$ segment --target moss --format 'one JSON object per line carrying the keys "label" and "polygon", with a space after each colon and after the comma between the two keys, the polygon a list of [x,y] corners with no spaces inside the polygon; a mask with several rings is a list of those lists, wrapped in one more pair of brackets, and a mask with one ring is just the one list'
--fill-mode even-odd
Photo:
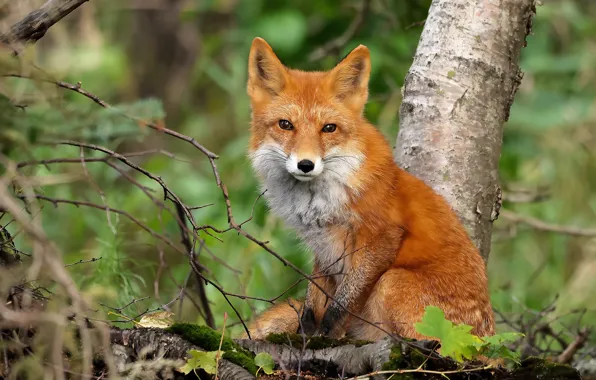
{"label": "moss", "polygon": [[[331,348],[346,345],[352,345],[359,347],[371,343],[370,341],[359,340],[355,340],[347,338],[335,339],[320,336],[306,337],[306,348],[317,350],[315,349]],[[290,334],[285,333],[281,334],[270,334],[265,339],[270,342],[276,344],[283,344],[287,345],[289,343],[295,348],[302,349],[304,342],[303,336],[299,334]]]}
{"label": "moss", "polygon": [[393,347],[390,352],[389,359],[387,362],[383,363],[382,368],[383,371],[402,369],[406,367],[408,363],[401,351],[399,347]]}
{"label": "moss", "polygon": [[[182,336],[186,340],[208,351],[216,351],[219,347],[221,337],[221,333],[205,326],[196,325],[188,323],[176,323],[165,330],[168,332]],[[240,346],[225,336],[222,345],[222,350],[226,351],[240,348]]]}
{"label": "moss", "polygon": [[423,353],[416,349],[412,349],[409,354],[410,358],[410,364],[413,368],[417,368],[427,361],[427,356],[423,354]]}
{"label": "moss", "polygon": [[[208,327],[187,323],[176,323],[164,330],[167,332],[172,333],[180,336],[187,341],[207,351],[215,351],[219,349],[221,337],[221,333]],[[255,355],[251,352],[244,349],[231,339],[224,336],[221,348],[224,351],[223,358],[243,367],[251,373],[256,373],[257,368],[254,362]]]}
{"label": "moss", "polygon": [[256,373],[258,368],[254,362],[254,356],[250,355],[246,355],[245,353],[239,352],[230,351],[226,351],[223,355],[223,359],[227,360],[240,366],[247,370],[249,373],[254,374]]}
{"label": "moss", "polygon": [[536,357],[530,357],[524,360],[523,360],[520,367],[513,371],[513,378],[516,379],[550,379],[554,380],[561,379],[575,379],[580,380],[581,378],[577,370],[568,365],[560,364]]}
{"label": "moss", "polygon": [[[426,356],[418,350],[413,349],[406,354],[402,353],[400,348],[399,346],[391,348],[389,360],[382,365],[382,370],[387,371],[405,369],[412,369],[417,368],[427,360]],[[394,374],[392,379],[400,379],[409,380],[415,378],[415,374],[411,373],[406,373],[402,374]]]}

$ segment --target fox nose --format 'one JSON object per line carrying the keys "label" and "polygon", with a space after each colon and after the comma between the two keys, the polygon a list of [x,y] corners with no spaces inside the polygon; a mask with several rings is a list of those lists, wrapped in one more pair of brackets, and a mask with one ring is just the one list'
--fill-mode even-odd
{"label": "fox nose", "polygon": [[307,159],[306,159],[299,161],[297,165],[298,169],[305,173],[311,172],[315,167],[315,164],[311,161]]}

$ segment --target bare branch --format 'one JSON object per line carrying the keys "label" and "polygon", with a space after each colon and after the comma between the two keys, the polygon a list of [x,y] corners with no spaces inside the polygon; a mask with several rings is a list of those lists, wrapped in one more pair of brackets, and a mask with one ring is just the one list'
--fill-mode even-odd
{"label": "bare branch", "polygon": [[339,54],[340,50],[355,36],[363,25],[370,10],[371,0],[363,0],[361,6],[352,22],[344,32],[343,34],[313,51],[309,56],[309,61],[314,61],[319,60],[331,54]]}
{"label": "bare branch", "polygon": [[0,35],[0,42],[9,45],[17,43],[35,42],[42,38],[49,29],[64,17],[89,0],[49,0],[38,9],[28,14],[25,18],[13,25],[7,33]]}
{"label": "bare branch", "polygon": [[102,257],[94,258],[96,257],[87,260],[84,260],[82,259],[76,262],[65,265],[65,267],[69,267],[81,264],[88,263],[93,263],[102,259]]}
{"label": "bare branch", "polygon": [[552,232],[571,235],[575,236],[594,237],[596,236],[596,228],[584,228],[554,224],[548,223],[536,218],[521,215],[508,210],[501,210],[501,216],[515,223],[520,223],[525,224],[535,229],[543,231]]}
{"label": "bare branch", "polygon": [[586,328],[581,331],[576,337],[555,360],[559,363],[566,364],[570,363],[576,353],[584,346],[588,339],[591,331]]}

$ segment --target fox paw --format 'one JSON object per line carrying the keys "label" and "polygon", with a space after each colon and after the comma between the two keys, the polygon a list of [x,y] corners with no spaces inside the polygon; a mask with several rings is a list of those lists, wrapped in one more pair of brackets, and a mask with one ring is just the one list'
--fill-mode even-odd
{"label": "fox paw", "polygon": [[317,327],[313,310],[308,307],[303,313],[301,318],[301,322],[296,333],[300,334],[304,334],[308,336],[311,336],[315,334],[317,330]]}

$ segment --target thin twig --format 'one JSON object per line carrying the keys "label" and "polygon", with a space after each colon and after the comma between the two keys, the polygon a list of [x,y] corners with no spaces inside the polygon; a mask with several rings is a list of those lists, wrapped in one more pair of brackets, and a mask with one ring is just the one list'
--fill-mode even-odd
{"label": "thin twig", "polygon": [[216,366],[215,380],[218,380],[218,372],[219,362],[221,357],[220,352],[221,354],[221,348],[222,346],[225,333],[226,324],[227,320],[227,313],[224,312],[223,323],[219,346],[216,355]]}
{"label": "thin twig", "polygon": [[372,372],[367,374],[350,378],[349,380],[367,379],[373,376],[379,375],[398,374],[417,373],[428,374],[432,374],[444,376],[446,375],[453,374],[475,372],[493,369],[494,367],[491,365],[481,367],[468,369],[459,369],[455,370],[443,371],[425,370],[420,367],[414,369],[392,370],[384,370]]}
{"label": "thin twig", "polygon": [[536,218],[531,217],[518,214],[511,211],[502,209],[500,215],[505,218],[515,223],[523,223],[535,229],[543,231],[552,232],[571,235],[575,236],[594,237],[596,236],[596,228],[584,228],[569,226],[548,223]]}
{"label": "thin twig", "polygon": [[[182,242],[186,249],[189,260],[194,261],[198,264],[198,255],[194,252],[193,247],[186,229],[185,226],[185,213],[181,204],[176,203],[176,207],[178,214],[178,224],[179,224]],[[205,315],[205,321],[208,327],[215,328],[215,322],[213,314],[210,307],[203,280],[201,276],[197,274],[196,278],[197,286],[197,291],[204,315]],[[202,266],[197,265],[198,270],[201,270],[202,275]],[[201,240],[201,247],[204,243]]]}
{"label": "thin twig", "polygon": [[76,262],[68,264],[65,265],[65,267],[75,266],[75,265],[87,263],[92,263],[98,261],[102,259],[102,257],[97,257],[99,258],[93,258],[86,260],[84,260],[82,259]]}
{"label": "thin twig", "polygon": [[358,32],[363,25],[370,10],[371,0],[363,0],[361,5],[357,12],[356,16],[346,30],[338,37],[328,42],[322,46],[314,50],[309,56],[309,61],[316,61],[332,54],[338,55],[340,51]]}

